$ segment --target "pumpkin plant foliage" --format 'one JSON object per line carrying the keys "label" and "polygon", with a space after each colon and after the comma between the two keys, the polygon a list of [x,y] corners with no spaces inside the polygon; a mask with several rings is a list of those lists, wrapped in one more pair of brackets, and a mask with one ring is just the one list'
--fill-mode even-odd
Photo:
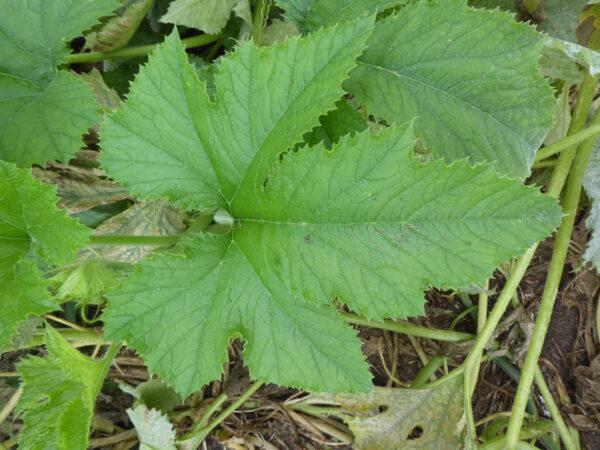
{"label": "pumpkin plant foliage", "polygon": [[329,151],[322,145],[290,151],[344,93],[340,86],[354,67],[373,28],[373,17],[286,40],[282,45],[260,48],[249,42],[221,60],[212,101],[188,60],[176,33],[166,38],[140,71],[123,106],[104,120],[101,161],[108,174],[142,198],[169,197],[174,205],[190,210],[225,209],[233,219],[233,229],[225,235],[199,234],[180,244],[180,254],[159,254],[138,264],[138,269],[111,294],[104,318],[107,339],[124,340],[141,353],[149,367],[186,396],[220,375],[227,357],[226,348],[232,336],[246,340],[244,358],[254,378],[316,391],[367,392],[373,385],[355,332],[347,326],[331,305],[335,297],[369,318],[402,317],[423,314],[423,291],[431,286],[454,288],[489,277],[497,263],[516,255],[551,232],[562,216],[556,202],[519,182],[500,177],[490,165],[473,167],[461,161],[448,166],[441,161],[424,164],[412,157],[413,123],[395,126],[374,135],[369,129],[343,139]]}
{"label": "pumpkin plant foliage", "polygon": [[49,312],[57,309],[57,303],[46,290],[46,282],[41,279],[38,269],[40,259],[50,265],[62,265],[71,262],[75,255],[76,249],[83,245],[90,233],[88,229],[56,208],[56,187],[44,185],[33,177],[30,171],[18,168],[14,165],[0,160],[0,305],[2,309],[0,316],[0,348],[9,343],[11,335],[16,331],[18,323],[27,319],[28,315]]}
{"label": "pumpkin plant foliage", "polygon": [[64,57],[70,53],[65,44],[96,23],[100,16],[108,15],[121,5],[118,0],[4,0],[0,17],[0,159],[13,162],[23,168],[33,163],[43,164],[49,160],[58,159],[66,162],[82,144],[81,135],[99,120],[99,110],[92,88],[72,72],[57,70],[57,66],[64,63]]}

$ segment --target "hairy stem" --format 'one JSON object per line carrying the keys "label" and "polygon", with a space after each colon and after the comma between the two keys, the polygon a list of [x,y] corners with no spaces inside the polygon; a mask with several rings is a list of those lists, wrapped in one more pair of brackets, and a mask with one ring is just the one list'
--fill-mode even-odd
{"label": "hairy stem", "polygon": [[[152,52],[158,44],[151,44],[142,46],[128,47],[112,51],[79,53],[68,55],[64,57],[67,64],[72,64],[88,62],[97,62],[109,59],[138,57],[147,55]],[[185,48],[192,48],[206,45],[220,39],[220,34],[203,34],[185,39],[181,41]]]}
{"label": "hairy stem", "polygon": [[[509,449],[515,449],[519,436],[519,431],[522,424],[524,411],[539,358],[548,328],[564,267],[581,192],[585,171],[595,144],[596,138],[590,138],[583,143],[577,153],[569,179],[563,208],[565,213],[562,223],[558,230],[550,266],[540,306],[531,340],[522,372],[507,433],[507,444]],[[600,111],[593,116],[591,124],[596,125],[600,124]]]}

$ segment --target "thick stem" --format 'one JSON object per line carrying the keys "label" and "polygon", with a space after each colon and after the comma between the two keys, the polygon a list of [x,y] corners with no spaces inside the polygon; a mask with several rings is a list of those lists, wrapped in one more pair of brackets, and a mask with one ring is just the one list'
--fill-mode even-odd
{"label": "thick stem", "polygon": [[[79,53],[67,55],[65,58],[66,64],[72,64],[88,62],[97,62],[109,59],[138,57],[147,55],[152,52],[158,44],[153,44],[149,45],[123,48],[115,51]],[[220,38],[220,35],[204,34],[184,39],[181,41],[185,48],[192,48],[206,45],[215,41]]]}
{"label": "thick stem", "polygon": [[[581,192],[585,171],[596,141],[596,138],[590,138],[583,143],[576,156],[568,183],[564,204],[565,216],[558,230],[550,266],[537,318],[522,372],[507,433],[507,444],[509,449],[514,449],[519,438],[519,432],[522,424],[525,407],[539,358],[548,328],[564,267]],[[600,125],[600,111],[597,111],[592,120],[591,125]]]}
{"label": "thick stem", "polygon": [[361,325],[381,329],[387,330],[407,335],[427,338],[449,342],[463,342],[471,340],[474,336],[469,333],[426,328],[416,325],[396,322],[390,320],[378,321],[366,319],[351,313],[340,313],[341,316],[345,318],[347,322],[357,325]]}

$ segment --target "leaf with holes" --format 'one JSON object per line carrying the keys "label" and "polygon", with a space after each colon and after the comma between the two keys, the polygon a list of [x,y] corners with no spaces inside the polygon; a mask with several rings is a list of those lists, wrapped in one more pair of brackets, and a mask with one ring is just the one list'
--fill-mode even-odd
{"label": "leaf with holes", "polygon": [[214,79],[215,97],[211,102],[176,34],[167,38],[140,72],[124,105],[106,119],[101,160],[108,174],[142,197],[169,197],[174,205],[188,210],[225,209],[233,219],[233,230],[223,235],[202,234],[181,243],[180,254],[156,254],[153,259],[140,262],[136,273],[127,279],[109,296],[109,305],[103,318],[108,339],[124,339],[141,353],[150,368],[185,396],[221,375],[229,339],[240,336],[247,341],[243,358],[255,378],[317,391],[367,392],[372,384],[356,335],[330,305],[335,297],[369,318],[400,317],[423,314],[423,291],[431,286],[456,287],[489,277],[497,263],[516,255],[551,232],[562,216],[555,201],[516,181],[499,178],[491,166],[472,168],[461,162],[448,167],[440,161],[424,165],[411,156],[414,138],[410,123],[373,134],[369,130],[342,139],[330,152],[321,145],[287,153],[343,95],[341,84],[354,65],[372,29],[372,18],[316,32],[304,39],[292,38],[277,46],[258,48],[250,42],[222,60]]}
{"label": "leaf with holes", "polygon": [[467,437],[462,408],[462,378],[458,377],[440,386],[427,389],[407,389],[375,388],[372,393],[355,395],[335,394],[319,394],[311,398],[311,403],[316,405],[320,401],[328,405],[337,404],[341,406],[344,420],[353,431],[358,448],[366,450],[393,449],[430,449],[447,450],[476,448],[475,443]]}

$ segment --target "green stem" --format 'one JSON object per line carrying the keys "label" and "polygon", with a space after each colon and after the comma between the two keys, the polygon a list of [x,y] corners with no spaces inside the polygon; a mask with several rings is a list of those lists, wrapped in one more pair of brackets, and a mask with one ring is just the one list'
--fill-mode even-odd
{"label": "green stem", "polygon": [[270,0],[257,0],[253,16],[253,21],[252,38],[255,44],[259,47],[262,43],[263,29],[264,21],[267,11]]}
{"label": "green stem", "polygon": [[[72,64],[88,62],[97,62],[109,59],[124,58],[129,58],[133,57],[144,56],[152,52],[158,44],[152,44],[148,45],[124,48],[113,51],[99,52],[78,53],[68,55],[64,58],[67,64]],[[215,41],[220,38],[220,35],[206,34],[196,36],[180,40],[186,49],[196,47],[203,46]]]}
{"label": "green stem", "polygon": [[475,387],[475,380],[474,376],[482,354],[494,331],[501,319],[529,264],[537,248],[537,244],[528,250],[517,260],[495,305],[488,316],[484,326],[478,334],[476,339],[470,352],[463,364],[465,366],[464,385],[464,408],[468,426],[470,432],[473,437],[475,436],[475,426],[473,416],[471,401],[471,396]]}
{"label": "green stem", "polygon": [[453,331],[456,325],[466,316],[475,310],[478,309],[478,305],[474,305],[469,308],[465,310],[456,317],[452,322],[449,328],[450,331]]}
{"label": "green stem", "polygon": [[0,412],[0,423],[4,422],[4,421],[16,407],[19,399],[23,393],[23,389],[19,387],[13,394],[5,405]]}
{"label": "green stem", "polygon": [[[548,420],[544,420],[525,426],[520,432],[520,441],[528,439],[537,439],[555,430],[555,426],[553,422]],[[480,447],[483,450],[505,450],[507,447],[507,436],[499,436],[488,441]],[[522,448],[531,449],[536,449],[537,447],[518,441],[515,446],[517,450]]]}
{"label": "green stem", "polygon": [[202,429],[211,417],[221,406],[228,398],[225,393],[221,393],[212,403],[190,430],[190,433],[194,433]]}
{"label": "green stem", "polygon": [[420,389],[425,387],[427,381],[430,377],[434,375],[437,370],[443,365],[444,358],[438,355],[436,355],[422,368],[414,379],[410,387],[413,389]]}
{"label": "green stem", "polygon": [[180,241],[185,236],[181,235],[157,236],[135,236],[113,235],[91,235],[88,242],[92,245],[111,246],[164,246],[166,247],[174,245]]}
{"label": "green stem", "polygon": [[589,138],[596,137],[600,134],[600,125],[595,126],[591,126],[580,131],[576,132],[553,144],[538,150],[535,158],[535,162],[538,162],[556,154],[568,148],[581,143]]}
{"label": "green stem", "polygon": [[[108,344],[108,342],[104,342],[102,336],[91,329],[88,331],[83,331],[65,328],[56,328],[55,330],[59,332],[63,337],[69,341],[84,343],[89,345]],[[4,349],[4,352],[7,352],[43,345],[44,341],[44,335],[35,335],[17,347],[8,344]]]}
{"label": "green stem", "polygon": [[532,169],[537,169],[542,168],[553,167],[557,165],[558,159],[553,159],[536,162],[532,165]]}
{"label": "green stem", "polygon": [[535,381],[548,409],[557,429],[559,435],[563,441],[566,450],[575,450],[579,449],[563,419],[561,414],[547,385],[539,366],[536,366],[535,373]]}
{"label": "green stem", "polygon": [[[484,326],[487,319],[488,303],[488,296],[487,292],[479,294],[477,324],[477,328],[478,334],[482,330]],[[489,280],[485,281],[484,288],[486,291],[489,289]]]}
{"label": "green stem", "polygon": [[349,323],[387,330],[407,335],[428,338],[448,342],[465,342],[473,339],[474,335],[468,333],[427,328],[416,325],[396,322],[391,320],[377,321],[363,318],[355,314],[343,312],[339,314],[346,319]]}
{"label": "green stem", "polygon": [[207,426],[189,433],[177,440],[180,442],[187,440],[193,439],[194,448],[201,443],[208,434],[237,409],[247,400],[249,399],[251,395],[259,389],[264,383],[263,381],[256,381],[251,387],[220,414]]}
{"label": "green stem", "polygon": [[[507,443],[509,449],[514,449],[519,438],[519,432],[523,419],[524,410],[531,387],[538,361],[548,328],[564,267],[578,207],[585,171],[596,141],[594,137],[583,142],[575,158],[569,179],[563,208],[565,213],[562,223],[557,232],[552,258],[538,314],[522,372],[507,433]],[[600,109],[592,118],[591,125],[600,125]]]}

